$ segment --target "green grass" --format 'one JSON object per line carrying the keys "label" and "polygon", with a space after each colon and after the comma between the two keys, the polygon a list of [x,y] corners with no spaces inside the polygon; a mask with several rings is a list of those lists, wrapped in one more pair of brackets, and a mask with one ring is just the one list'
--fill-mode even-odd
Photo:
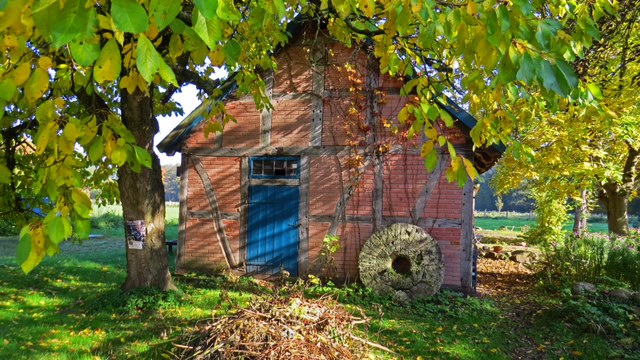
{"label": "green grass", "polygon": [[[168,353],[184,331],[200,320],[231,313],[239,307],[245,306],[257,297],[273,296],[272,290],[262,287],[253,279],[191,275],[175,278],[176,283],[182,292],[165,294],[152,291],[141,291],[125,294],[118,290],[126,275],[125,245],[122,239],[120,214],[117,208],[96,210],[94,233],[103,233],[106,238],[89,240],[81,244],[63,243],[61,254],[47,259],[29,275],[24,275],[15,262],[16,237],[0,237],[0,359],[83,359],[160,358]],[[628,350],[617,342],[625,340],[625,335],[592,333],[579,324],[609,319],[604,311],[597,310],[600,303],[620,311],[604,299],[577,303],[563,291],[537,292],[534,299],[512,299],[515,304],[528,303],[523,306],[480,298],[467,298],[453,292],[444,292],[429,300],[416,301],[404,306],[395,305],[390,299],[380,297],[361,287],[306,286],[307,296],[332,295],[358,315],[363,311],[370,320],[357,335],[392,349],[395,353],[372,349],[374,359],[508,359],[525,354],[542,358],[634,358],[635,344]],[[177,239],[177,208],[168,207],[167,215],[168,231],[174,231]],[[631,331],[638,317],[613,322]],[[173,270],[176,254],[170,254],[170,263]],[[506,219],[491,219],[497,222],[504,228]],[[513,315],[519,313],[526,314],[514,322]]]}
{"label": "green grass", "polygon": [[[224,314],[234,307],[245,305],[258,287],[247,279],[235,283],[227,283],[218,278],[184,277],[176,281],[184,293],[161,294],[153,291],[146,291],[124,294],[118,289],[125,276],[125,258],[124,241],[110,239],[90,240],[81,245],[67,243],[62,245],[62,253],[52,258],[48,258],[29,275],[24,275],[14,261],[16,239],[12,237],[0,238],[0,297],[0,358],[29,359],[64,359],[127,358],[132,357],[155,358],[166,348],[164,334],[171,340],[183,329],[201,319],[209,317],[214,313]],[[221,300],[221,290],[225,300]]]}
{"label": "green grass", "polygon": [[[535,218],[525,213],[508,213],[504,212],[500,213],[494,212],[476,212],[475,225],[480,228],[486,230],[503,230],[515,232],[520,232],[536,225]],[[589,232],[604,233],[608,233],[608,229],[606,219],[601,216],[593,216],[589,219],[587,227]],[[564,230],[571,231],[573,228],[573,221],[572,219],[564,225]],[[633,226],[637,222],[635,218],[630,218],[630,222]]]}
{"label": "green grass", "polygon": [[[110,206],[100,207],[95,208],[92,217],[92,234],[98,234],[110,238],[124,238],[124,229],[122,215],[122,210],[119,204]],[[165,209],[166,209],[165,218],[165,235],[167,240],[174,240],[178,238],[178,230],[179,208],[178,204],[174,203],[167,203]]]}
{"label": "green grass", "polygon": [[[159,358],[169,350],[180,334],[199,320],[227,314],[240,306],[244,306],[257,296],[273,296],[271,290],[259,286],[257,282],[248,278],[231,279],[192,275],[175,279],[183,293],[162,294],[152,291],[141,291],[124,295],[118,289],[125,276],[124,242],[111,239],[90,240],[81,245],[65,243],[60,255],[47,259],[29,275],[24,275],[15,264],[14,257],[16,238],[0,238],[0,334],[0,358],[25,359],[82,359]],[[514,322],[509,318],[510,311],[487,299],[467,298],[453,292],[443,292],[434,298],[399,306],[360,287],[311,287],[306,290],[311,297],[330,294],[358,314],[361,307],[370,320],[358,335],[392,349],[396,354],[373,350],[374,358],[390,359],[403,357],[409,359],[509,359],[519,349],[569,358],[572,350],[579,346],[587,360],[609,355],[607,337],[579,333],[557,321],[540,320],[514,334]],[[546,300],[544,311],[560,307],[561,300]]]}

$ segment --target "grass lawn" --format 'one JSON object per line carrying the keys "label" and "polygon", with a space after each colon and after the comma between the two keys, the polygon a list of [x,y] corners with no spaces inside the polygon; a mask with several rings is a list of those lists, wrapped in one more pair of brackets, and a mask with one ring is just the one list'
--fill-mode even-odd
{"label": "grass lawn", "polygon": [[[498,214],[497,212],[476,212],[475,223],[476,227],[486,230],[500,230],[516,232],[520,232],[528,228],[535,226],[535,218],[525,213],[502,213]],[[601,233],[608,233],[608,229],[606,219],[595,216],[588,220],[587,231]],[[572,219],[564,225],[564,230],[571,231],[573,228],[573,221]]]}
{"label": "grass lawn", "polygon": [[[81,245],[65,243],[60,255],[47,259],[29,275],[24,275],[16,265],[14,258],[16,239],[11,236],[0,240],[0,358],[22,359],[84,359],[159,358],[170,354],[173,348],[171,342],[179,342],[178,335],[200,320],[231,313],[240,306],[245,306],[258,297],[273,297],[272,289],[252,279],[196,276],[179,277],[175,280],[183,293],[161,294],[151,291],[123,294],[118,290],[125,277],[124,241],[111,239],[93,239]],[[522,328],[514,325],[510,307],[489,298],[466,298],[455,293],[444,292],[430,300],[418,301],[405,306],[398,306],[359,287],[340,288],[315,286],[305,289],[310,297],[329,293],[356,313],[362,308],[371,319],[359,335],[394,350],[395,354],[373,349],[370,357],[385,359],[508,359],[524,351],[543,358],[546,350],[554,358],[570,358],[577,342],[580,346],[582,358],[599,359],[609,354],[606,337],[582,334],[558,321],[539,321]],[[562,302],[552,298],[545,300],[545,307],[552,310]]]}
{"label": "grass lawn", "polygon": [[[250,278],[191,275],[174,278],[182,293],[164,294],[152,291],[142,291],[125,294],[118,290],[126,275],[125,249],[121,226],[109,223],[121,219],[117,207],[96,212],[94,234],[103,234],[103,238],[87,240],[83,244],[63,243],[61,254],[47,259],[29,275],[24,275],[15,262],[16,237],[0,237],[0,359],[112,359],[133,358],[154,359],[172,356],[174,342],[180,343],[182,334],[199,321],[228,314],[257,300],[274,296],[273,286]],[[371,349],[371,359],[507,359],[576,358],[591,359],[614,358],[640,359],[635,351],[639,346],[623,334],[637,335],[640,327],[637,316],[620,323],[625,333],[593,333],[572,322],[586,317],[586,322],[610,321],[601,314],[595,320],[589,317],[594,308],[578,304],[573,313],[565,313],[565,304],[574,300],[564,292],[538,290],[535,279],[513,281],[528,292],[514,292],[511,297],[466,297],[450,292],[443,292],[432,299],[413,302],[401,307],[360,287],[291,285],[288,291],[303,291],[311,297],[331,295],[356,314],[365,313],[370,319],[357,335],[392,349],[394,353]],[[167,207],[167,239],[177,239],[177,207]],[[478,277],[481,283],[495,277],[493,268]],[[489,219],[500,227],[510,226],[502,219]],[[492,284],[493,287],[511,289],[512,284]],[[170,255],[172,270],[176,253]]]}

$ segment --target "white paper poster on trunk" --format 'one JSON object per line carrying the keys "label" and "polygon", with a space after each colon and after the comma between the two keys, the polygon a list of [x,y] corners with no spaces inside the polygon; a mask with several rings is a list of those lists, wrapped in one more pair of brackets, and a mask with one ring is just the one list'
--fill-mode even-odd
{"label": "white paper poster on trunk", "polygon": [[142,250],[145,246],[146,232],[146,228],[144,220],[135,220],[133,221],[126,221],[125,232],[127,243],[128,248],[131,249]]}

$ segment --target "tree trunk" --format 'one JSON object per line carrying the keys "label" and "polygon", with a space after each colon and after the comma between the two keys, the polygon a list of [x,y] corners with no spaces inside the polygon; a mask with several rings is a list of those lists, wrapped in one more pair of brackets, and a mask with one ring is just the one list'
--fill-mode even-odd
{"label": "tree trunk", "polygon": [[580,202],[576,208],[575,211],[574,221],[573,232],[577,237],[581,237],[586,230],[587,226],[588,210],[588,192],[584,189],[581,194],[581,198]]}
{"label": "tree trunk", "polygon": [[611,233],[618,235],[628,235],[628,218],[627,214],[628,198],[627,192],[623,190],[619,184],[613,183],[608,183],[604,185],[600,194],[600,198],[607,212],[608,229],[610,234]]}
{"label": "tree trunk", "polygon": [[124,124],[134,136],[138,145],[148,151],[152,159],[152,169],[142,167],[141,171],[136,173],[127,165],[122,166],[118,172],[118,182],[125,223],[125,231],[128,236],[131,232],[128,225],[135,221],[139,221],[141,238],[136,247],[130,245],[136,242],[129,236],[126,244],[127,268],[127,276],[122,288],[128,290],[139,288],[156,288],[164,291],[177,290],[171,278],[165,240],[165,201],[160,162],[153,150],[153,136],[158,132],[158,125],[153,113],[152,99],[149,95],[136,91],[133,95],[124,90],[121,93],[121,108],[122,120]]}

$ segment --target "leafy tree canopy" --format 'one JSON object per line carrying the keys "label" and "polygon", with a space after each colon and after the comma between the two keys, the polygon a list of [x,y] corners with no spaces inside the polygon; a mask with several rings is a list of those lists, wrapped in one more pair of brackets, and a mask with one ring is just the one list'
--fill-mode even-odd
{"label": "leafy tree canopy", "polygon": [[[554,193],[552,197],[564,205],[567,198],[579,198],[582,191],[587,190],[600,195],[607,211],[615,220],[610,226],[610,232],[626,233],[626,202],[637,194],[640,175],[640,94],[637,90],[640,79],[640,2],[636,0],[625,0],[620,3],[619,13],[601,18],[598,25],[602,30],[602,37],[580,58],[575,60],[572,64],[580,78],[586,83],[592,94],[599,102],[599,106],[584,106],[569,99],[560,101],[557,111],[543,111],[524,119],[518,129],[514,144],[503,158],[499,167],[496,183],[500,191],[514,190],[524,183],[533,193],[540,194]],[[615,205],[615,199],[621,200],[620,206]],[[515,172],[521,176],[511,176]]]}
{"label": "leafy tree canopy", "polygon": [[[214,97],[223,90],[209,78],[214,66],[224,66],[234,75],[240,93],[252,93],[258,107],[269,106],[260,70],[275,68],[273,52],[290,38],[285,27],[296,17],[322,26],[318,28],[347,46],[370,46],[385,74],[408,77],[404,92],[417,94],[419,98],[406,106],[398,120],[413,122],[412,132],[427,135],[423,150],[428,168],[435,166],[435,147],[446,145],[446,139],[438,138],[433,123],[440,117],[450,126],[450,117],[434,104],[444,93],[457,94],[481,120],[471,134],[477,146],[508,142],[513,131],[542,109],[558,109],[560,97],[581,103],[598,96],[597,88],[579,82],[571,66],[599,36],[596,20],[615,11],[615,4],[607,0],[597,0],[585,3],[572,0],[476,0],[323,0],[319,1],[205,0],[183,1],[165,0],[0,0],[0,133],[2,140],[0,163],[1,207],[14,216],[37,206],[46,208],[46,217],[33,219],[21,231],[18,259],[24,271],[30,271],[47,254],[56,254],[59,243],[74,233],[81,237],[88,235],[91,204],[83,189],[98,185],[103,188],[103,199],[113,199],[118,192],[109,180],[117,167],[152,167],[151,147],[137,143],[134,132],[156,132],[153,123],[143,129],[128,128],[121,118],[131,96],[147,96],[152,100],[154,116],[178,110],[170,100],[172,93],[189,82],[198,86],[206,96]],[[449,178],[464,179],[475,171],[458,156],[453,156]],[[212,110],[224,113],[221,103]],[[37,204],[35,199],[48,199]]]}

